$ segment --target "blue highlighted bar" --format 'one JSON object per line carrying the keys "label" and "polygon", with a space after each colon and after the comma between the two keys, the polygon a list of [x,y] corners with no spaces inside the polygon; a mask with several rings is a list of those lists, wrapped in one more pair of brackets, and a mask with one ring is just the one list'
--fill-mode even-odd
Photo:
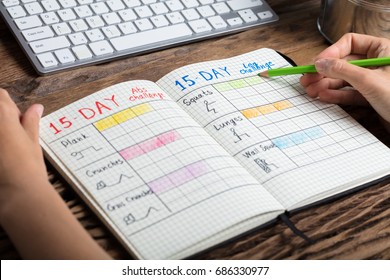
{"label": "blue highlighted bar", "polygon": [[295,145],[299,145],[313,140],[322,137],[326,135],[326,134],[322,128],[318,127],[313,127],[287,135],[273,139],[272,141],[275,146],[281,149],[285,149],[291,147]]}

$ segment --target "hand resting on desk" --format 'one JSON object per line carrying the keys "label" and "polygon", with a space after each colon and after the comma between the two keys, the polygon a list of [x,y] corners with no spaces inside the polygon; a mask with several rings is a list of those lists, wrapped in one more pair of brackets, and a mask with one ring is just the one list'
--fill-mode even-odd
{"label": "hand resting on desk", "polygon": [[92,238],[84,229],[70,211],[53,186],[49,183],[41,149],[39,143],[39,123],[43,110],[43,106],[38,104],[31,106],[23,115],[19,110],[6,91],[0,88],[0,219],[0,223],[9,236],[22,257],[28,259],[110,259],[108,255]]}

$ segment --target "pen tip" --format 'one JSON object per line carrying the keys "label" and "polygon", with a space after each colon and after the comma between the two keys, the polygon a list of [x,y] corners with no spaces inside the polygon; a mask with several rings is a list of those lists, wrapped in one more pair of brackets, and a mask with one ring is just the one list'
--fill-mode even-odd
{"label": "pen tip", "polygon": [[259,72],[258,76],[263,77],[269,78],[267,77],[269,77],[268,72],[269,71],[265,71],[260,73]]}

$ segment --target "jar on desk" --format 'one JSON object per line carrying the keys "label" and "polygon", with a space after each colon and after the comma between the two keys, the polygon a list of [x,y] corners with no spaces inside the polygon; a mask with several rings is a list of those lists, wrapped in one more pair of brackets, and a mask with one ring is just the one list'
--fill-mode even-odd
{"label": "jar on desk", "polygon": [[381,37],[390,38],[390,0],[321,0],[321,11],[317,22],[318,28],[322,35],[331,43],[333,43],[346,33],[351,32],[366,34]]}

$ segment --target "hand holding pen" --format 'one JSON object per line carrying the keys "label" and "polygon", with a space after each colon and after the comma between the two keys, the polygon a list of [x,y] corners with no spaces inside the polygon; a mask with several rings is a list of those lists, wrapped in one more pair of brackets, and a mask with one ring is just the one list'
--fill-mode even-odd
{"label": "hand holding pen", "polygon": [[373,68],[365,68],[354,65],[346,61],[361,59],[390,57],[390,40],[366,35],[356,34],[346,34],[337,42],[320,53],[315,60],[315,67],[318,73],[310,73],[302,76],[300,82],[305,88],[307,93],[310,97],[317,98],[324,102],[351,105],[371,105],[386,122],[388,126],[390,123],[390,66],[382,66]]}

